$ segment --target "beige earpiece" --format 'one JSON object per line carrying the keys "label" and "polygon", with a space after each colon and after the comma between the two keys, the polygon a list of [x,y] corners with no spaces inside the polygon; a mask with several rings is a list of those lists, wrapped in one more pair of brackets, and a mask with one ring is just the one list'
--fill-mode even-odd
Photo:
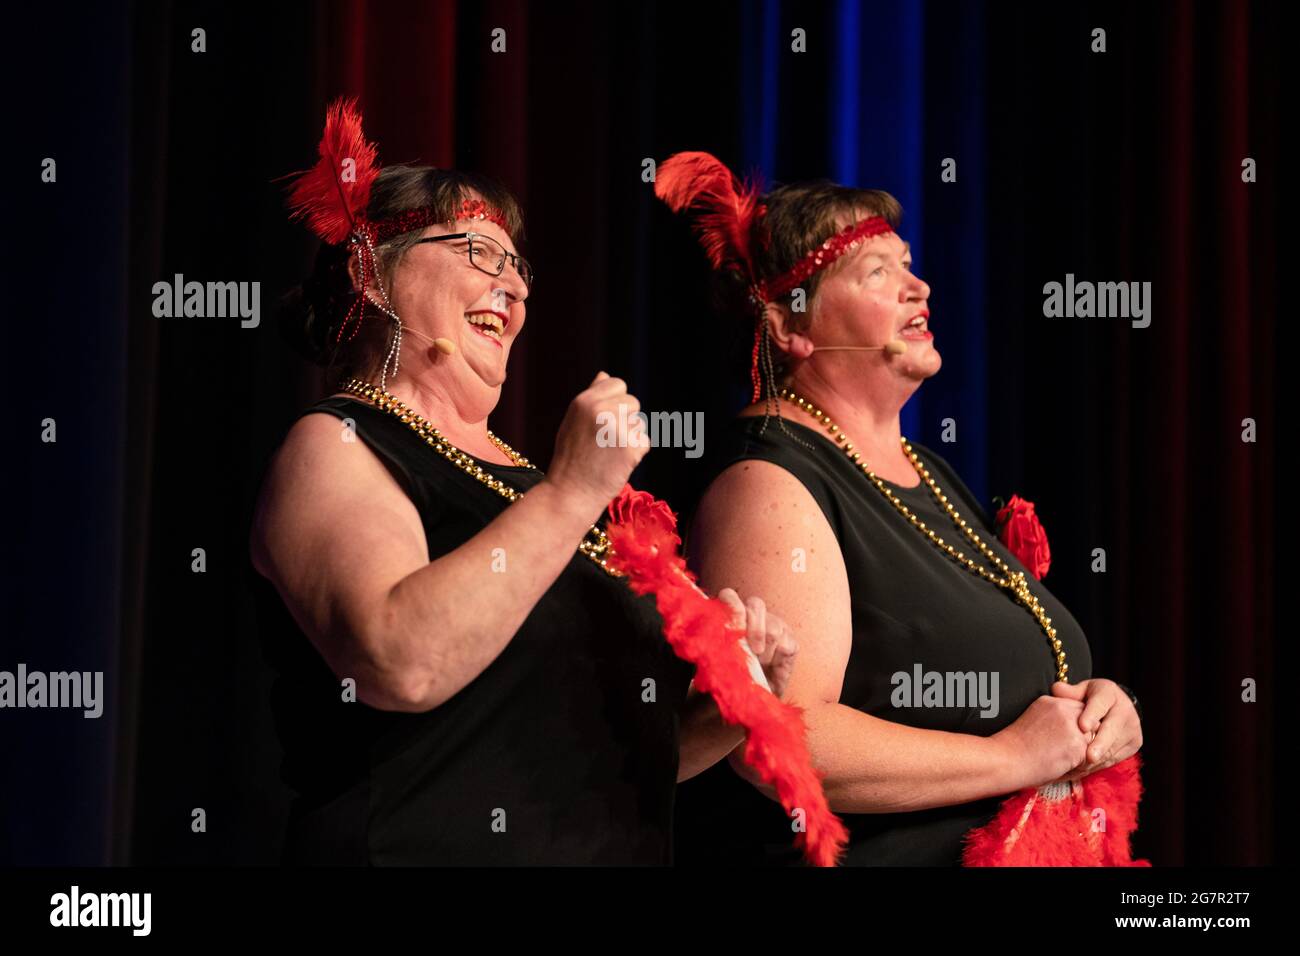
{"label": "beige earpiece", "polygon": [[449,356],[455,353],[457,348],[454,342],[446,338],[440,337],[436,338],[432,338],[426,334],[415,329],[403,326],[403,332],[406,334],[411,334],[424,339],[430,342],[442,353]]}

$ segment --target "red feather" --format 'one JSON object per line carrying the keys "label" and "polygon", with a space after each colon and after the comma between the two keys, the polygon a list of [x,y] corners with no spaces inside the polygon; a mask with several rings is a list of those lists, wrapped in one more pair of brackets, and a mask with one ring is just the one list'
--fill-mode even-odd
{"label": "red feather", "polygon": [[1121,762],[1083,778],[1070,797],[1054,801],[1044,800],[1041,793],[1030,787],[1007,799],[989,823],[966,834],[962,862],[969,867],[1000,866],[1066,866],[1147,867],[1151,862],[1131,857],[1130,837],[1138,825],[1138,806],[1142,792],[1139,755],[1135,754]]}
{"label": "red feather", "polygon": [[761,188],[753,180],[740,184],[730,169],[708,152],[679,152],[660,163],[656,173],[655,192],[675,213],[690,210],[698,212],[693,226],[713,267],[717,269],[728,263],[738,264],[752,275],[751,236]]}
{"label": "red feather", "polygon": [[288,199],[293,219],[305,218],[312,231],[327,243],[343,242],[364,216],[372,185],[379,173],[376,147],[365,139],[355,98],[345,100],[340,97],[327,110],[324,133],[318,148],[320,158],[310,170],[300,172]]}
{"label": "red feather", "polygon": [[678,551],[681,542],[676,532],[676,517],[666,504],[627,485],[609,506],[610,521],[606,529],[612,548],[607,563],[627,575],[629,586],[637,594],[653,593],[664,624],[664,634],[677,656],[696,665],[695,686],[712,695],[727,723],[744,725],[747,735],[743,759],[774,789],[789,814],[801,809],[804,827],[795,840],[807,858],[816,865],[829,866],[835,863],[847,839],[847,830],[831,811],[805,743],[805,730],[799,709],[784,703],[753,681],[735,631],[731,629],[732,612],[722,601],[710,598],[698,588]]}

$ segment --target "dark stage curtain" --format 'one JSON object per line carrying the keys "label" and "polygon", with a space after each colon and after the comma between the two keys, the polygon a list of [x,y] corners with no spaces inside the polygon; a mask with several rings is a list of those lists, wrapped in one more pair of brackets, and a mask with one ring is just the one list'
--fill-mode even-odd
{"label": "dark stage curtain", "polygon": [[[355,94],[383,162],[416,161],[492,173],[522,198],[537,284],[493,428],[543,467],[567,403],[602,368],[626,378],[646,409],[704,412],[706,429],[733,413],[746,395],[747,335],[714,317],[703,255],[642,179],[642,160],[700,148],[775,182],[826,176],[900,195],[945,367],[904,410],[904,433],[942,452],[984,499],[1018,493],[1035,501],[1051,536],[1054,564],[1046,582],[1082,622],[1098,673],[1135,688],[1145,708],[1146,793],[1136,851],[1159,865],[1275,862],[1276,610],[1275,505],[1278,117],[1283,33],[1271,3],[1033,5],[922,3],[477,3],[421,2],[97,6],[70,22],[51,7],[22,12],[11,78],[22,81],[20,144],[9,147],[18,224],[8,231],[11,347],[26,472],[10,500],[19,503],[4,666],[105,671],[109,703],[101,721],[5,715],[17,785],[4,785],[3,856],[16,863],[275,863],[286,806],[249,589],[247,526],[265,463],[298,410],[323,393],[319,372],[290,353],[275,328],[273,300],[310,271],[314,241],[284,215],[282,175],[311,164],[328,101]],[[153,318],[151,286],[180,272],[188,279],[261,282],[261,323]],[[1071,273],[1081,280],[1151,282],[1152,323],[1043,317],[1043,285]],[[687,512],[705,476],[679,449],[656,449],[633,480]],[[58,185],[39,183],[39,160],[58,158]],[[58,420],[58,444],[38,440],[45,417]],[[208,833],[190,832],[193,808],[207,810]],[[807,30],[808,52],[790,51],[792,29]],[[940,181],[942,159],[957,159],[957,182]],[[1241,702],[1245,679],[1258,681],[1258,703]],[[1106,29],[1107,52],[1090,52],[1095,27]],[[492,29],[505,29],[506,53],[490,51]],[[205,549],[207,572],[192,572],[192,549]],[[1257,422],[1258,441],[1241,441],[1245,418]],[[1245,158],[1257,161],[1257,181],[1242,182]],[[1092,571],[1094,548],[1106,551],[1106,573]],[[193,30],[205,30],[206,53],[192,51]],[[942,441],[944,419],[955,420],[957,441]]]}

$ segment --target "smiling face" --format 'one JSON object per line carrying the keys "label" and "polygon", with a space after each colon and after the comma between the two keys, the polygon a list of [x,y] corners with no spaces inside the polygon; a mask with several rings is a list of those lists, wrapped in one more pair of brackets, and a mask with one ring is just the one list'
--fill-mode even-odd
{"label": "smiling face", "polygon": [[[404,326],[434,338],[447,338],[458,347],[452,355],[429,352],[430,364],[417,370],[422,381],[446,393],[464,396],[478,403],[489,397],[493,406],[506,376],[506,367],[513,342],[524,326],[527,287],[508,258],[500,276],[487,273],[472,262],[467,237],[438,242],[417,244],[406,250],[397,268],[389,295],[393,310],[402,318]],[[472,232],[489,238],[513,255],[516,250],[507,232],[494,223],[483,220],[466,220],[424,228],[421,238]],[[412,338],[404,340],[402,367],[407,370],[407,349],[426,347]],[[481,257],[478,264],[489,268]],[[382,301],[375,292],[370,298]]]}

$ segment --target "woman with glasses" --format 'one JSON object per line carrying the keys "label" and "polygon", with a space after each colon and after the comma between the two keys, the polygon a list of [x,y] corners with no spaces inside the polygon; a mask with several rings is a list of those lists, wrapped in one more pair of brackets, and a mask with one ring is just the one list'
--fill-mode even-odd
{"label": "woman with glasses", "polygon": [[[306,331],[301,344],[329,369],[335,392],[307,409],[289,431],[268,469],[250,536],[267,652],[277,672],[273,704],[284,749],[283,776],[296,791],[283,858],[287,862],[358,864],[658,864],[670,862],[674,785],[721,759],[740,742],[740,732],[723,725],[711,700],[691,689],[691,670],[668,650],[652,599],[638,597],[602,563],[607,543],[598,521],[648,448],[598,445],[598,414],[638,404],[621,380],[601,373],[571,402],[545,475],[488,429],[487,420],[499,400],[513,343],[523,330],[533,271],[516,250],[522,213],[510,193],[481,177],[428,167],[382,169],[348,241],[324,245],[313,276],[287,302],[287,322]],[[789,675],[795,646],[781,621],[725,591],[776,693]]]}

